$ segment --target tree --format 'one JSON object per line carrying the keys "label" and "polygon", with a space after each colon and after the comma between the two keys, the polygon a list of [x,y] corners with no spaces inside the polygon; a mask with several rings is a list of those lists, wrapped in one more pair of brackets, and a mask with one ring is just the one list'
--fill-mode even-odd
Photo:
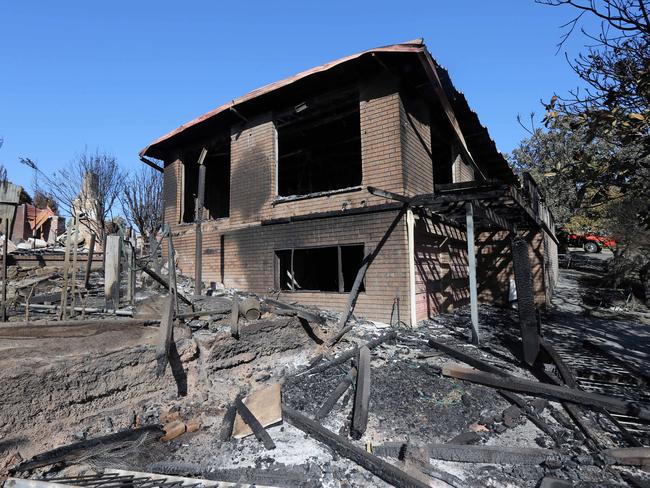
{"label": "tree", "polygon": [[[650,18],[648,14],[650,4],[649,0],[535,0],[539,3],[556,7],[565,6],[574,9],[575,15],[565,26],[567,30],[561,40],[559,46],[572,34],[586,14],[601,20],[600,32],[594,33],[581,29],[582,33],[593,43],[585,52],[569,63],[586,88],[572,90],[566,95],[555,94],[546,106],[546,125],[551,128],[579,131],[585,144],[599,139],[610,146],[609,158],[599,161],[602,176],[600,183],[604,188],[616,187],[638,198],[650,200]],[[577,157],[572,164],[589,171],[591,160]],[[639,212],[640,219],[650,211],[649,206]],[[605,202],[607,191],[601,194]]]}
{"label": "tree", "polygon": [[99,242],[103,242],[103,238],[106,234],[106,223],[122,191],[127,173],[119,166],[115,157],[97,150],[92,154],[86,150],[68,164],[65,168],[57,170],[49,175],[40,170],[34,161],[28,158],[21,158],[20,162],[36,170],[38,186],[37,190],[54,198],[60,209],[71,216],[76,214],[80,215],[80,226],[88,232],[96,234]]}
{"label": "tree", "polygon": [[154,236],[161,229],[163,218],[163,174],[149,167],[144,167],[131,176],[124,188],[122,199],[122,204],[127,221],[136,227],[143,238],[148,240],[150,236]]}

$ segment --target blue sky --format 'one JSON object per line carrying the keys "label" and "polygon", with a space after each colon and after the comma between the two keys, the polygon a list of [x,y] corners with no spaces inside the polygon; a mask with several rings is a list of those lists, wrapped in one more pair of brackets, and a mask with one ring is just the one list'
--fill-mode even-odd
{"label": "blue sky", "polygon": [[[0,3],[0,137],[5,140],[0,150],[0,162],[6,166],[11,180],[30,189],[32,172],[17,162],[20,156],[33,158],[45,172],[63,166],[86,147],[113,153],[126,168],[139,168],[138,151],[158,137],[186,121],[252,89],[322,63],[368,48],[423,37],[436,60],[448,69],[456,87],[464,93],[502,152],[510,152],[526,134],[516,121],[516,115],[536,111],[541,120],[540,99],[548,100],[555,91],[564,92],[578,84],[562,53],[556,56],[556,44],[561,34],[559,27],[571,17],[571,10],[536,5],[533,0],[377,1],[186,1],[113,0],[104,2],[8,0]],[[578,34],[566,48],[574,55],[585,41]]]}

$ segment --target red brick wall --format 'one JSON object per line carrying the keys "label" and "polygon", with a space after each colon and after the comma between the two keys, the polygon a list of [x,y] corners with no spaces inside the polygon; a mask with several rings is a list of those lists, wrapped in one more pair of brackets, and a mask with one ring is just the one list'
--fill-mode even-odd
{"label": "red brick wall", "polygon": [[453,165],[453,179],[454,183],[463,182],[473,181],[475,179],[474,170],[470,165],[463,160],[461,156],[457,156],[457,157]]}
{"label": "red brick wall", "polygon": [[[203,281],[220,281],[223,273],[225,286],[260,293],[264,293],[276,288],[275,273],[275,250],[297,247],[327,246],[341,244],[364,244],[366,251],[375,247],[397,215],[398,211],[385,211],[369,214],[348,216],[271,225],[246,227],[223,234],[223,255],[221,246],[222,236],[218,231],[204,232],[203,251]],[[399,298],[402,320],[408,321],[408,272],[405,219],[402,219],[367,272],[365,283],[366,291],[360,295],[356,308],[359,315],[388,323],[394,298]],[[348,297],[348,293],[335,293],[283,292],[285,299],[324,308],[342,311]],[[175,235],[174,243],[178,258],[178,266],[182,274],[193,276],[195,227],[186,227],[181,235]]]}
{"label": "red brick wall", "polygon": [[433,192],[433,170],[431,158],[431,137],[429,108],[425,100],[406,94],[402,94],[400,106],[402,158],[402,167],[405,193],[411,195]]}
{"label": "red brick wall", "polygon": [[466,248],[466,235],[464,229],[444,223],[434,218],[426,218],[419,216],[416,220],[414,233],[415,237],[415,271],[416,293],[416,314],[417,320],[422,320],[440,313],[451,311],[455,307],[468,303],[469,298],[467,257]]}
{"label": "red brick wall", "polygon": [[[508,303],[510,280],[513,275],[510,242],[510,238],[507,231],[480,232],[477,237],[477,279],[479,296],[480,300],[504,305]],[[531,264],[536,306],[546,307],[546,290],[544,276],[545,263],[544,258],[544,243],[542,231],[529,231],[519,233],[525,237],[529,244],[529,259]]]}

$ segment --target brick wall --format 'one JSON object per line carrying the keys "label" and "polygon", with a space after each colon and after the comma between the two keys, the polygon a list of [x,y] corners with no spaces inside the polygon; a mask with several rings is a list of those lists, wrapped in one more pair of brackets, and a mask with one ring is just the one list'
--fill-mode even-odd
{"label": "brick wall", "polygon": [[[477,279],[479,296],[480,300],[504,305],[508,303],[510,280],[513,276],[510,242],[510,238],[507,231],[490,231],[477,234]],[[545,265],[544,254],[544,242],[542,231],[527,231],[519,233],[529,242],[529,258],[531,265],[536,306],[546,307],[546,286],[544,276]]]}
{"label": "brick wall", "polygon": [[425,100],[403,93],[400,99],[400,107],[402,158],[402,167],[405,193],[412,195],[433,192],[433,172],[431,156],[431,137],[429,108]]}
{"label": "brick wall", "polygon": [[473,181],[475,179],[474,170],[468,163],[466,163],[460,155],[457,155],[453,164],[453,179],[454,183],[463,182]]}
{"label": "brick wall", "polygon": [[422,320],[440,313],[444,313],[469,302],[468,265],[466,247],[466,235],[464,229],[441,222],[434,218],[420,216],[416,219],[414,232],[415,242],[414,250],[415,254],[416,310],[417,320]]}
{"label": "brick wall", "polygon": [[[297,247],[325,246],[343,244],[364,244],[366,251],[375,247],[397,215],[397,211],[385,211],[369,214],[355,215],[282,224],[245,227],[222,234],[216,231],[205,233],[203,244],[203,281],[220,281],[223,275],[225,286],[260,293],[265,293],[277,287],[275,276],[275,250]],[[399,298],[402,320],[408,321],[408,274],[405,219],[402,219],[393,232],[367,273],[365,282],[366,292],[361,293],[356,308],[358,313],[369,318],[385,322],[389,321],[394,298]],[[347,300],[348,293],[335,293],[283,292],[285,299],[324,308],[342,311]],[[192,276],[194,272],[194,246],[195,232],[193,227],[187,227],[173,238],[178,258],[178,266],[182,274]]]}

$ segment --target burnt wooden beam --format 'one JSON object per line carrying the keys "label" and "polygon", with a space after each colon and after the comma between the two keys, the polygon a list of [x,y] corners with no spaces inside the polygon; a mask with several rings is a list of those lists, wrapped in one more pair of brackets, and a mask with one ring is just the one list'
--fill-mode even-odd
{"label": "burnt wooden beam", "polygon": [[443,376],[469,381],[491,387],[537,396],[584,405],[593,408],[604,408],[613,412],[633,416],[645,420],[650,420],[650,411],[636,403],[609,397],[601,394],[591,393],[555,385],[551,385],[512,376],[505,378],[489,373],[478,371],[458,365],[444,365],[442,371]]}
{"label": "burnt wooden beam", "polygon": [[[546,352],[553,362],[559,373],[564,383],[570,388],[580,388],[572,372],[552,345],[544,339],[540,337],[540,346]],[[574,405],[563,402],[564,407],[572,418],[577,423],[579,428],[598,446],[600,441],[582,416],[580,410]],[[606,410],[603,410],[604,415],[617,427],[626,441],[633,446],[638,447],[643,446],[621,423]],[[545,376],[552,378],[549,374]]]}
{"label": "burnt wooden beam", "polygon": [[612,448],[601,451],[607,461],[616,464],[634,466],[650,466],[650,447],[635,447],[631,448]]}
{"label": "burnt wooden beam", "polygon": [[246,406],[238,396],[235,400],[235,406],[242,419],[251,429],[257,439],[263,443],[266,449],[271,450],[275,449],[275,444],[266,430],[255,416]]}
{"label": "burnt wooden beam", "polygon": [[315,418],[320,420],[326,417],[340,398],[345,393],[355,380],[357,376],[357,369],[353,367],[349,371],[344,378],[331,393],[317,412]]}
{"label": "burnt wooden beam", "polygon": [[362,282],[369,267],[381,250],[393,231],[407,211],[408,205],[404,204],[397,215],[373,250],[368,252],[364,258],[355,278],[355,280],[351,288],[346,305],[338,324],[338,330],[340,331],[344,329],[354,310]]}
{"label": "burnt wooden beam", "polygon": [[164,168],[160,167],[159,165],[143,156],[141,156],[140,159],[141,161],[157,171],[164,173]]}
{"label": "burnt wooden beam", "polygon": [[171,346],[171,342],[173,338],[174,314],[174,301],[171,294],[166,299],[163,305],[163,309],[159,334],[159,340],[156,352],[156,360],[157,364],[156,369],[156,376],[161,377],[165,370],[169,357]]}
{"label": "burnt wooden beam", "polygon": [[[169,288],[169,282],[157,273],[151,269],[144,265],[139,265],[143,272],[144,272],[161,285],[165,287],[165,288]],[[176,292],[176,297],[189,306],[193,306],[193,303],[183,295],[180,293]]]}
{"label": "burnt wooden beam", "polygon": [[321,425],[295,410],[283,405],[282,410],[284,418],[295,427],[299,429],[328,446],[341,456],[351,460],[381,479],[398,488],[428,488],[429,485],[411,476],[395,466],[367,452],[363,449],[353,444],[343,437],[332,432]]}
{"label": "burnt wooden beam", "polygon": [[280,309],[291,311],[296,313],[297,316],[309,322],[312,322],[320,324],[324,324],[325,322],[324,318],[318,314],[305,309],[305,308],[298,306],[274,299],[268,298],[263,298],[264,303]]}
{"label": "burnt wooden beam", "polygon": [[189,319],[207,316],[220,315],[224,315],[228,313],[231,309],[231,307],[225,307],[217,309],[201,310],[179,313],[176,317],[180,319]]}
{"label": "burnt wooden beam", "polygon": [[375,196],[381,197],[386,199],[393,200],[408,204],[411,202],[411,198],[397,193],[377,188],[372,186],[367,187],[368,192]]}
{"label": "burnt wooden beam", "polygon": [[[328,369],[331,367],[341,364],[354,357],[358,354],[358,348],[354,347],[334,358],[328,362],[314,367],[305,371],[300,374],[314,374],[319,373]],[[372,349],[385,342],[394,339],[397,335],[395,331],[390,331],[383,335],[366,343],[365,345],[368,349]]]}
{"label": "burnt wooden beam", "polygon": [[[471,463],[508,464],[527,465],[536,465],[551,459],[558,459],[563,456],[556,450],[538,448],[457,444],[449,443],[439,444],[435,443],[423,446],[430,458],[445,461]],[[392,457],[399,457],[404,447],[404,443],[396,442],[382,444],[374,447],[374,452],[381,456]]]}
{"label": "burnt wooden beam", "polygon": [[[508,378],[509,374],[497,367],[489,363],[471,356],[450,346],[430,338],[427,345],[444,352],[450,356],[480,370],[484,371]],[[555,431],[530,408],[525,399],[515,393],[501,389],[497,391],[507,400],[521,409],[529,420],[543,432],[553,439],[559,447],[562,441]]]}
{"label": "burnt wooden beam", "polygon": [[357,363],[358,371],[356,378],[355,396],[352,423],[351,430],[353,437],[360,438],[366,430],[368,421],[370,390],[370,351],[367,346],[359,347]]}

